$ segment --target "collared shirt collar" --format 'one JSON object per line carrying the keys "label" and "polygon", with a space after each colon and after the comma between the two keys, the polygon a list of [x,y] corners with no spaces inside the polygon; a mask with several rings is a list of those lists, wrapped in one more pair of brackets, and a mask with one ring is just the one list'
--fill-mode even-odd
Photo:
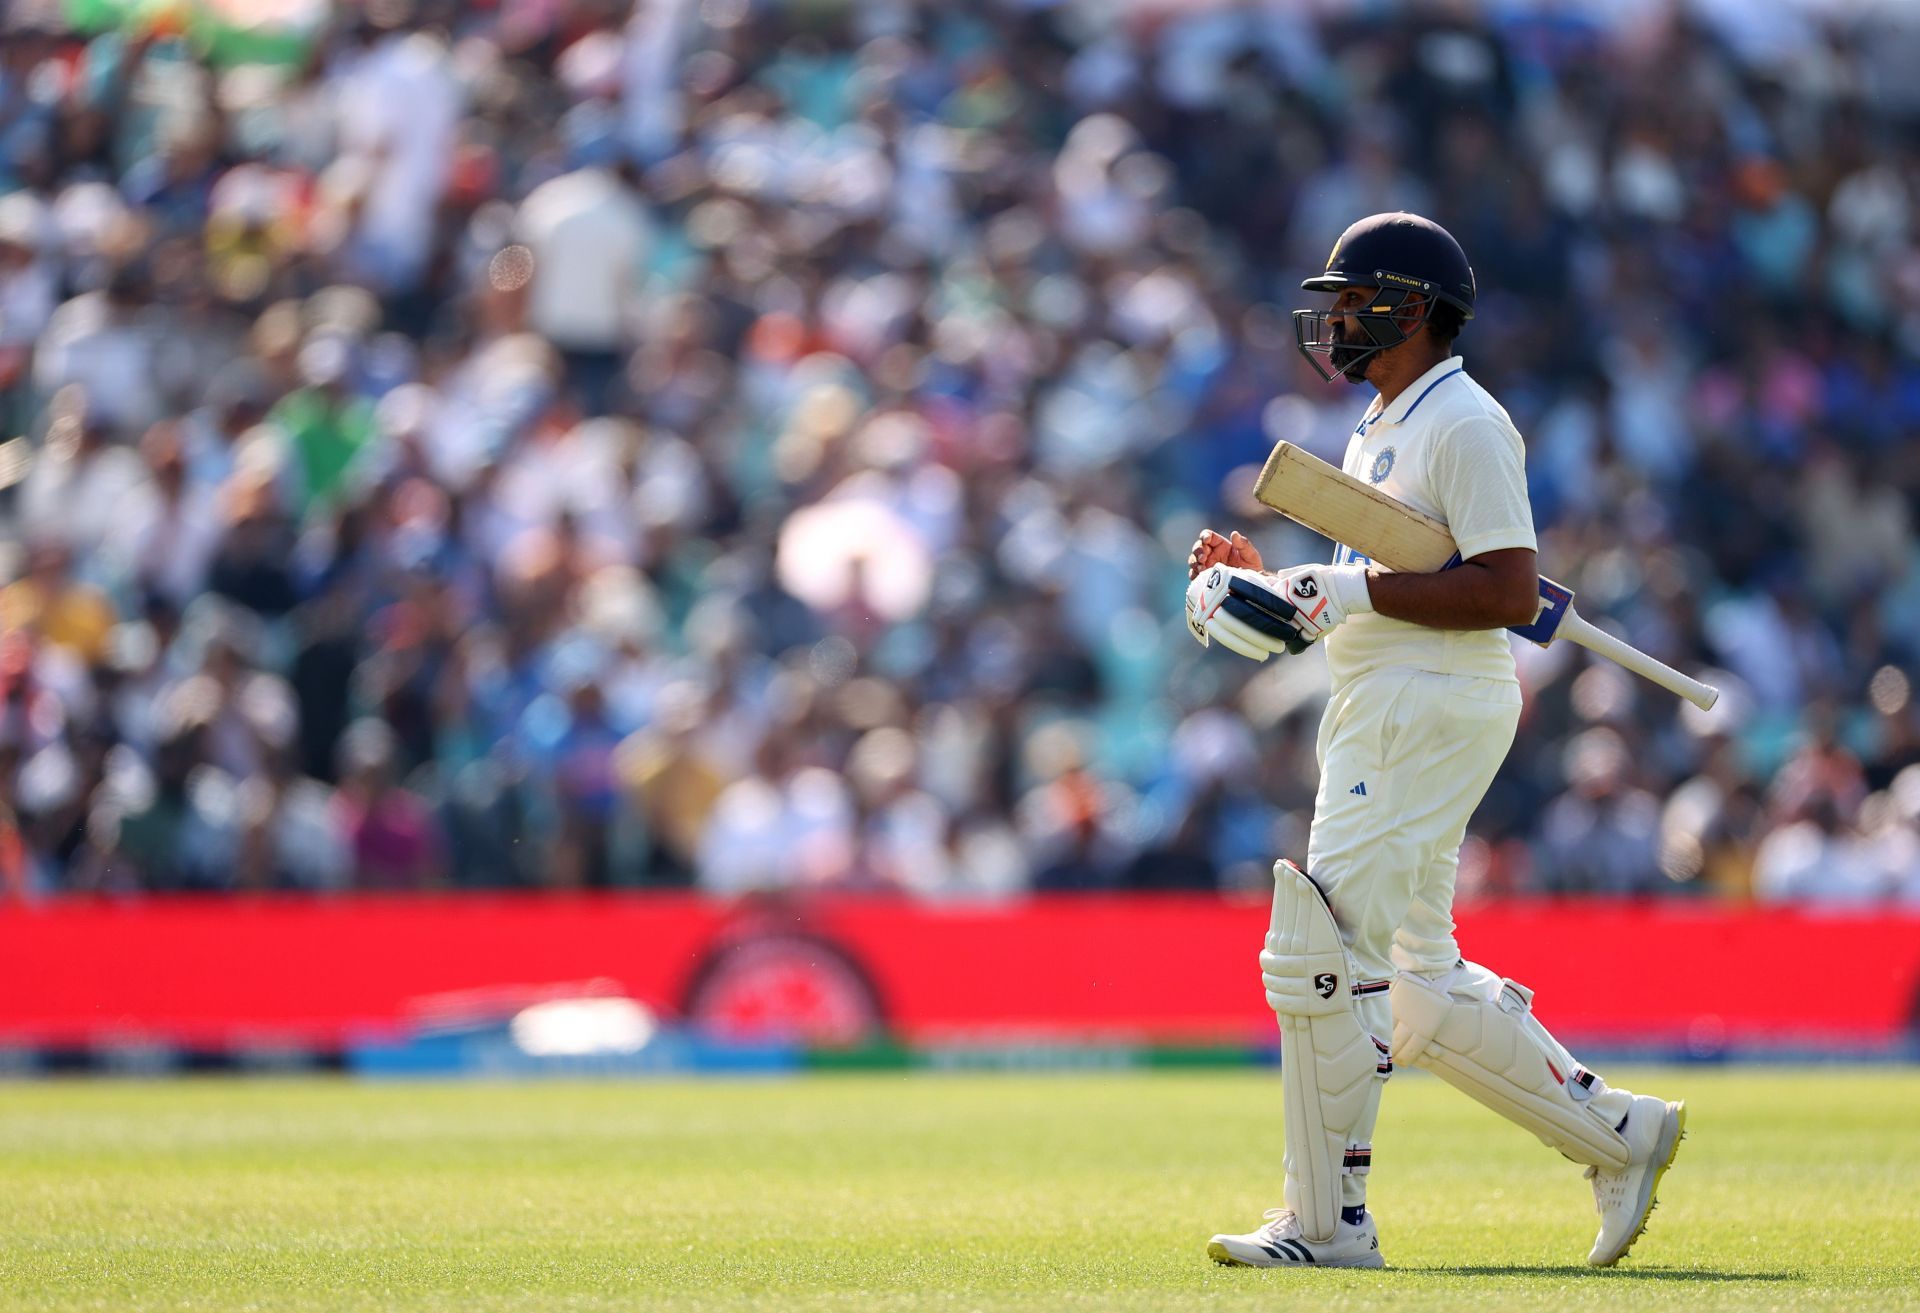
{"label": "collared shirt collar", "polygon": [[1454,374],[1464,372],[1464,361],[1459,356],[1447,356],[1424,373],[1397,396],[1392,403],[1370,419],[1367,423],[1383,422],[1394,425],[1403,424],[1432,390]]}

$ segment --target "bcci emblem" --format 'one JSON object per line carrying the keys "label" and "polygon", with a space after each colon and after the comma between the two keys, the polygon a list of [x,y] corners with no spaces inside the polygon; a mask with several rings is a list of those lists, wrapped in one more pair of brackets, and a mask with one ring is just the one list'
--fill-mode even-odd
{"label": "bcci emblem", "polygon": [[1394,447],[1387,447],[1380,452],[1373,461],[1369,475],[1370,483],[1377,486],[1383,482],[1392,470],[1396,457],[1396,453]]}

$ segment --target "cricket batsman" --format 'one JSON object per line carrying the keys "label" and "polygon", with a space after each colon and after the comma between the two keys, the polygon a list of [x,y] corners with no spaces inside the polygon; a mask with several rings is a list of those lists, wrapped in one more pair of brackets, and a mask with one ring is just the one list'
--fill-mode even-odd
{"label": "cricket batsman", "polygon": [[1202,531],[1190,557],[1187,621],[1197,639],[1259,662],[1324,641],[1332,686],[1315,745],[1320,777],[1305,869],[1281,860],[1261,968],[1267,998],[1279,1020],[1282,1046],[1285,1202],[1253,1233],[1213,1236],[1207,1251],[1220,1263],[1256,1266],[1383,1267],[1375,1221],[1364,1205],[1373,1131],[1383,1087],[1396,1063],[1424,1067],[1587,1169],[1601,1224],[1587,1262],[1611,1267],[1641,1234],[1684,1130],[1684,1105],[1614,1087],[1575,1060],[1531,1013],[1531,990],[1459,954],[1451,911],[1464,828],[1512,743],[1522,700],[1505,627],[1532,622],[1538,608],[1536,550],[1520,436],[1505,411],[1452,354],[1454,338],[1473,314],[1476,281],[1463,250],[1443,228],[1417,215],[1387,212],[1352,224],[1304,289],[1333,296],[1330,308],[1294,312],[1298,347],[1324,378],[1370,383],[1378,392],[1348,442],[1343,469],[1449,526],[1460,563],[1434,574],[1392,573],[1342,545],[1332,561],[1270,572],[1245,536]]}

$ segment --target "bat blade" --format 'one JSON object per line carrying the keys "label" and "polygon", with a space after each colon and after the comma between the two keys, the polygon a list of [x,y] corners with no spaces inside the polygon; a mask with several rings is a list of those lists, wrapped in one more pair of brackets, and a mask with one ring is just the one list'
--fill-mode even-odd
{"label": "bat blade", "polygon": [[1255,497],[1264,505],[1358,553],[1397,572],[1431,573],[1445,568],[1458,554],[1447,525],[1393,498],[1287,441],[1276,444],[1255,485]]}
{"label": "bat blade", "polygon": [[[1264,505],[1368,559],[1397,572],[1432,573],[1458,563],[1461,558],[1446,525],[1284,440],[1273,449],[1256,483],[1254,497]],[[1685,675],[1592,625],[1574,611],[1572,590],[1542,576],[1539,582],[1541,608],[1534,621],[1513,630],[1543,647],[1564,636],[1607,657],[1707,710],[1717,701],[1719,690]]]}

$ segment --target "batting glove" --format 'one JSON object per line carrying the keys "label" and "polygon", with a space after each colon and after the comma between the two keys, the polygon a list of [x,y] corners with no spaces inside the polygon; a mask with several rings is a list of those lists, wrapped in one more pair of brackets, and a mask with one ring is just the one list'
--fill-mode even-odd
{"label": "batting glove", "polygon": [[[1374,611],[1365,564],[1343,565],[1314,564],[1294,567],[1264,577],[1264,584],[1281,595],[1292,610],[1292,628],[1305,643],[1317,642],[1351,615]],[[1227,611],[1248,618],[1236,608],[1236,599],[1228,598]]]}
{"label": "batting glove", "polygon": [[1294,624],[1294,607],[1268,586],[1268,577],[1249,569],[1216,565],[1201,573],[1190,583],[1186,596],[1187,625],[1203,647],[1215,642],[1242,656],[1261,663],[1276,652],[1299,653],[1309,646]]}

